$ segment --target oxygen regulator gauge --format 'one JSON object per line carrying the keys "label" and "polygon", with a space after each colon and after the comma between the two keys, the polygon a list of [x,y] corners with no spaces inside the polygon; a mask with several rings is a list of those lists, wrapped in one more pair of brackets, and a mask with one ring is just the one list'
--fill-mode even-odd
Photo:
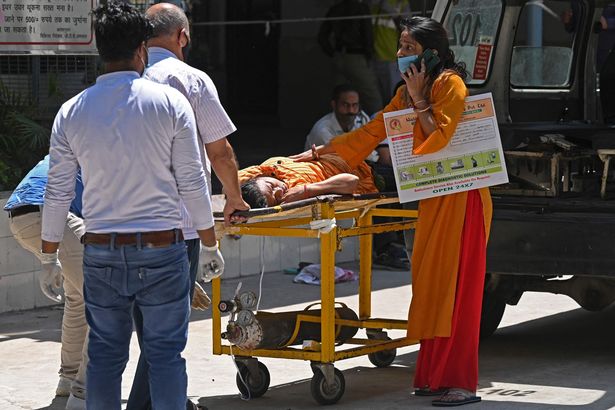
{"label": "oxygen regulator gauge", "polygon": [[247,309],[252,310],[256,308],[257,302],[257,297],[255,293],[250,291],[247,291],[242,293],[238,295],[239,303],[240,304],[242,309]]}
{"label": "oxygen regulator gauge", "polygon": [[255,314],[248,310],[243,310],[239,312],[238,312],[236,321],[235,321],[237,325],[243,326],[245,327],[250,325],[254,322],[255,318]]}
{"label": "oxygen regulator gauge", "polygon": [[234,313],[237,309],[237,307],[233,300],[224,300],[219,302],[218,309],[222,312],[229,312]]}

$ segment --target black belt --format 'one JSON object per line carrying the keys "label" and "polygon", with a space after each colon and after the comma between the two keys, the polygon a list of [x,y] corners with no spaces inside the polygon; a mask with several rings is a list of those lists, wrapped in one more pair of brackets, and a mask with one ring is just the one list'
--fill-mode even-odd
{"label": "black belt", "polygon": [[36,212],[40,212],[40,206],[38,205],[25,205],[12,209],[8,210],[9,217],[12,218],[30,213]]}

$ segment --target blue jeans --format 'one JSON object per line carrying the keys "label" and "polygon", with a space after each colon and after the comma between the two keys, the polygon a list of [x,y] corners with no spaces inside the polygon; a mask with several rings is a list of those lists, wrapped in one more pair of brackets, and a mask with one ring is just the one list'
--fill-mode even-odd
{"label": "blue jeans", "polygon": [[[149,368],[146,358],[142,352],[139,359],[127,405],[127,410],[149,410],[152,408],[151,404],[149,378],[148,374]],[[189,263],[190,279],[190,302],[194,291],[194,285],[198,268],[200,245],[200,239],[185,240]],[[143,318],[141,311],[136,305],[133,310],[133,316],[138,339],[143,352],[142,340]]]}
{"label": "blue jeans", "polygon": [[87,369],[87,409],[92,410],[111,410],[120,409],[121,389],[121,379],[129,354],[129,344],[132,333],[132,305],[139,307],[143,320],[142,345],[150,366],[152,400],[156,409],[177,410],[185,408],[187,397],[187,379],[185,361],[180,354],[186,346],[190,304],[189,299],[190,282],[184,241],[163,248],[142,248],[135,246],[114,246],[86,245],[84,252],[84,294],[87,321],[90,326],[90,338],[88,351],[90,359]]}

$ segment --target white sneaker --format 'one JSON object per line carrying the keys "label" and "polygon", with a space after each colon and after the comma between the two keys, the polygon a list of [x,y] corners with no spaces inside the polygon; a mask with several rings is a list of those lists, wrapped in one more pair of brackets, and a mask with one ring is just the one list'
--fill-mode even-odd
{"label": "white sneaker", "polygon": [[83,399],[76,397],[71,392],[67,401],[65,409],[68,410],[86,410],[86,401]]}
{"label": "white sneaker", "polygon": [[60,376],[58,384],[56,390],[56,396],[65,397],[69,396],[71,391],[71,387],[72,381],[64,376]]}

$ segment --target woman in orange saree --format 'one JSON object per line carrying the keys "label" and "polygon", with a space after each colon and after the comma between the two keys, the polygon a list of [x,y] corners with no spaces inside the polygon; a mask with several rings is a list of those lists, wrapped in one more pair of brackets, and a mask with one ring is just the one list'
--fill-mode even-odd
{"label": "woman in orange saree", "polygon": [[[478,382],[478,351],[480,319],[486,260],[486,246],[492,214],[491,197],[487,188],[421,200],[412,256],[412,286],[413,292],[408,321],[408,338],[421,340],[414,381],[415,394],[441,396],[431,403],[435,406],[454,406],[481,401],[475,394]],[[449,47],[447,33],[439,22],[426,17],[414,17],[402,22],[398,60],[405,86],[400,87],[383,112],[413,108],[417,116],[414,131],[413,153],[421,155],[437,152],[448,145],[460,120],[467,91],[464,81],[466,74],[464,64],[455,62],[453,53]],[[293,157],[297,161],[308,160],[314,155],[336,152],[352,166],[363,160],[386,136],[382,111],[372,121],[361,128],[337,137],[329,143]],[[426,50],[438,56],[439,61],[428,69],[424,59],[419,58]]]}

